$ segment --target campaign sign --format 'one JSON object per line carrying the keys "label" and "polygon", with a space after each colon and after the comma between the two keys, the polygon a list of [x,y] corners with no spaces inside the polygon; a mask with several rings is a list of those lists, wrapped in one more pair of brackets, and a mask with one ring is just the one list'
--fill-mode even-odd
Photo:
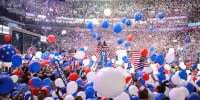
{"label": "campaign sign", "polygon": [[107,51],[103,51],[105,50],[101,51],[101,68],[105,67],[107,64]]}

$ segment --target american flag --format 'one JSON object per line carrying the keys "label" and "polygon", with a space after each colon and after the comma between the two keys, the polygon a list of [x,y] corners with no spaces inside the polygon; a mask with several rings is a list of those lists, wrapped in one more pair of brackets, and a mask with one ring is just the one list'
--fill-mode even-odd
{"label": "american flag", "polygon": [[75,54],[76,53],[69,53],[63,57],[62,60],[69,60],[73,58]]}
{"label": "american flag", "polygon": [[140,53],[141,55],[140,51],[127,51],[127,54],[129,63],[132,63],[134,66],[135,70],[136,70],[140,69],[144,67],[148,67],[149,65],[147,61],[148,60],[140,59],[145,57],[140,57]]}
{"label": "american flag", "polygon": [[98,46],[95,52],[95,55],[97,59],[99,58],[102,50],[108,51],[107,52],[107,58],[109,58],[110,54],[108,46],[98,47],[100,46]]}
{"label": "american flag", "polygon": [[26,54],[32,54],[36,52],[37,48],[35,46],[31,46],[31,47],[27,49]]}

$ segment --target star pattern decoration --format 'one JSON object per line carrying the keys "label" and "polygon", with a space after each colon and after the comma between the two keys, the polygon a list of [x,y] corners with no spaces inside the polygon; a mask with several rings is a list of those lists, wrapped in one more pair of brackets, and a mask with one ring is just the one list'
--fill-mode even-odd
{"label": "star pattern decoration", "polygon": [[1,57],[4,58],[4,56]]}
{"label": "star pattern decoration", "polygon": [[12,54],[14,54],[14,51],[12,51]]}
{"label": "star pattern decoration", "polygon": [[8,46],[8,49],[10,49],[10,46]]}
{"label": "star pattern decoration", "polygon": [[3,48],[3,52],[4,51],[7,49]]}
{"label": "star pattern decoration", "polygon": [[9,52],[7,50],[6,54],[9,55]]}

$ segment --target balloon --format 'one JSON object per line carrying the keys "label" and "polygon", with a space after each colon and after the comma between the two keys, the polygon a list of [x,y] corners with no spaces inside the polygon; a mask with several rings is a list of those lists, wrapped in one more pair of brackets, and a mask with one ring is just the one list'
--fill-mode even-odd
{"label": "balloon", "polygon": [[189,93],[192,93],[195,87],[192,85],[194,84],[188,83],[183,86],[188,89]]}
{"label": "balloon", "polygon": [[196,93],[194,92],[190,94],[187,98],[187,100],[200,100],[200,96]]}
{"label": "balloon", "polygon": [[5,39],[6,42],[9,42],[10,40],[10,36],[9,35],[5,35],[4,39]]}
{"label": "balloon", "polygon": [[49,42],[53,42],[55,40],[55,36],[54,35],[50,35],[47,37]]}
{"label": "balloon", "polygon": [[83,62],[84,66],[88,66],[90,62],[90,60],[88,59],[87,59],[83,60]]}
{"label": "balloon", "polygon": [[142,76],[142,78],[146,81],[150,80],[149,79],[149,75],[146,73],[145,72]]}
{"label": "balloon", "polygon": [[22,60],[21,56],[17,55],[13,55],[11,59],[13,65],[17,67],[18,67],[22,64]]}
{"label": "balloon", "polygon": [[131,35],[130,34],[127,38],[128,41],[132,41],[133,40],[133,36]]}
{"label": "balloon", "polygon": [[98,34],[96,37],[97,40],[100,40],[101,38],[100,34],[99,36]]}
{"label": "balloon", "polygon": [[14,73],[12,74],[19,76],[19,74],[20,74],[18,70],[16,70],[12,72]]}
{"label": "balloon", "polygon": [[72,95],[69,95],[65,96],[64,100],[74,100],[74,97]]}
{"label": "balloon", "polygon": [[152,31],[154,30],[154,27],[150,26],[152,27],[148,28]]}
{"label": "balloon", "polygon": [[68,83],[67,86],[67,94],[71,95],[72,94],[73,94],[77,91],[78,87],[77,83],[73,81],[72,81]]}
{"label": "balloon", "polygon": [[16,54],[16,50],[13,46],[9,44],[6,44],[0,47],[0,59],[5,62],[10,62],[12,57],[12,56]]}
{"label": "balloon", "polygon": [[122,23],[126,23],[127,18],[126,17],[122,17],[121,21],[122,19]]}
{"label": "balloon", "polygon": [[97,60],[96,56],[92,56],[92,60],[96,62]]}
{"label": "balloon", "polygon": [[174,53],[167,53],[166,56],[166,62],[169,63],[170,63],[175,60],[175,56]]}
{"label": "balloon", "polygon": [[113,99],[116,100],[130,100],[130,99],[129,95],[125,92],[123,92],[118,96]]}
{"label": "balloon", "polygon": [[135,85],[131,85],[129,88],[129,90],[128,90],[130,95],[134,95],[137,96],[138,95],[138,91],[139,91],[137,87]]}
{"label": "balloon", "polygon": [[96,74],[93,72],[89,72],[86,76],[88,81],[93,82],[93,78],[94,79]]}
{"label": "balloon", "polygon": [[93,97],[95,92],[93,88],[91,87],[93,86],[88,86],[90,87],[87,87],[86,91],[85,89],[86,98],[92,98]]}
{"label": "balloon", "polygon": [[163,73],[165,69],[163,66],[161,66],[158,68],[158,72]]}
{"label": "balloon", "polygon": [[131,80],[131,76],[128,76],[124,79],[126,80],[126,84]]}
{"label": "balloon", "polygon": [[78,32],[80,28],[78,27],[76,29]]}
{"label": "balloon", "polygon": [[66,70],[69,71],[72,69],[69,67],[67,67]]}
{"label": "balloon", "polygon": [[141,77],[138,81],[144,86],[145,84],[145,80],[142,78]]}
{"label": "balloon", "polygon": [[93,33],[92,35],[93,39],[94,37],[95,39],[98,34],[97,33]]}
{"label": "balloon", "polygon": [[169,96],[170,100],[185,100],[185,96],[183,95],[185,95],[183,90],[182,92],[180,88],[172,88],[172,89],[169,94]]}
{"label": "balloon", "polygon": [[32,85],[37,88],[40,88],[42,85],[42,80],[40,78],[34,77],[32,79]]}
{"label": "balloon", "polygon": [[[55,91],[53,91],[52,96],[53,97],[59,97],[57,96]],[[62,92],[60,90],[59,93],[60,97],[62,94]],[[73,98],[73,100],[74,100],[74,99]]]}
{"label": "balloon", "polygon": [[195,64],[193,64],[192,67],[193,69],[197,69],[197,65]]}
{"label": "balloon", "polygon": [[43,83],[45,86],[49,86],[51,84],[51,80],[49,78],[45,78],[43,81]]}
{"label": "balloon", "polygon": [[187,79],[187,74],[185,70],[181,70],[179,73],[179,77],[182,79]]}
{"label": "balloon", "polygon": [[107,67],[112,67],[112,62],[107,62]]}
{"label": "balloon", "polygon": [[129,18],[127,21],[126,19],[126,24],[127,26],[131,26],[132,24],[132,22]]}
{"label": "balloon", "polygon": [[[94,81],[94,85],[95,89],[101,96],[110,98],[115,97],[122,93],[126,87],[126,85],[125,80],[123,76],[118,70],[108,67],[106,68],[104,68],[97,72],[97,73],[93,81]],[[108,81],[111,80],[113,81]],[[114,90],[116,91],[113,91]]]}
{"label": "balloon", "polygon": [[14,86],[13,80],[8,76],[6,75],[1,75],[0,78],[0,94],[5,94],[9,93],[13,90]]}
{"label": "balloon", "polygon": [[152,54],[151,56],[151,60],[153,61],[157,61],[156,60],[157,55],[156,54]]}
{"label": "balloon", "polygon": [[148,50],[147,49],[143,49],[141,53],[142,56],[147,56],[148,54]]}
{"label": "balloon", "polygon": [[76,52],[77,53],[73,56],[77,59],[83,59],[85,56],[85,52],[81,51],[80,51]]}
{"label": "balloon", "polygon": [[32,79],[29,79],[28,84],[29,86],[33,87],[32,83]]}
{"label": "balloon", "polygon": [[82,47],[81,46],[80,51],[84,51],[84,47]]}
{"label": "balloon", "polygon": [[80,78],[76,80],[76,82],[78,85],[82,86],[83,82],[81,79],[82,78]]}
{"label": "balloon", "polygon": [[104,15],[106,16],[110,16],[111,14],[111,10],[109,8],[105,8],[107,9],[104,9]]}
{"label": "balloon", "polygon": [[12,94],[12,98],[17,94],[18,94],[19,91],[14,91]]}
{"label": "balloon", "polygon": [[86,96],[85,92],[81,91],[77,93],[77,96],[81,96],[83,100],[87,99],[86,98]]}
{"label": "balloon", "polygon": [[167,97],[162,93],[158,93],[155,98],[155,100],[160,100],[164,97]]}
{"label": "balloon", "polygon": [[187,43],[189,43],[190,42],[190,38],[188,37],[186,37],[184,41]]}
{"label": "balloon", "polygon": [[152,47],[151,46],[150,51],[154,51],[154,47]]}
{"label": "balloon", "polygon": [[136,12],[138,13],[135,13],[134,17],[136,21],[138,21],[142,19],[143,18],[143,14],[140,12]]}
{"label": "balloon", "polygon": [[158,18],[161,19],[162,19],[166,16],[165,15],[163,12],[159,12],[158,14]]}
{"label": "balloon", "polygon": [[110,25],[108,20],[104,20],[101,24],[102,28],[106,29],[109,28]]}
{"label": "balloon", "polygon": [[119,37],[117,40],[118,45],[119,44],[122,44],[123,42],[123,38]]}
{"label": "balloon", "polygon": [[37,96],[40,89],[38,88],[33,88],[32,91],[33,91],[33,95]]}
{"label": "balloon", "polygon": [[123,56],[122,59],[124,63],[128,63],[128,59],[127,56]]}
{"label": "balloon", "polygon": [[88,22],[87,25],[88,30],[89,29],[93,29],[94,27],[94,26],[93,22]]}
{"label": "balloon", "polygon": [[130,100],[140,100],[140,98],[136,96],[132,96],[132,99]]}
{"label": "balloon", "polygon": [[55,81],[55,85],[60,88],[66,87],[65,86],[65,85],[61,78],[57,78]]}
{"label": "balloon", "polygon": [[35,61],[31,63],[29,67],[29,69],[32,73],[36,73],[40,71],[41,67],[41,64],[37,61]]}
{"label": "balloon", "polygon": [[45,97],[44,100],[54,100],[54,98],[52,97]]}
{"label": "balloon", "polygon": [[157,56],[156,57],[156,62],[161,65],[164,63],[164,59],[163,55],[159,55]]}
{"label": "balloon", "polygon": [[116,23],[115,25],[114,23],[113,30],[115,33],[120,33],[123,29],[123,25],[122,27],[121,23]]}
{"label": "balloon", "polygon": [[18,50],[16,50],[16,54],[20,54],[20,51]]}
{"label": "balloon", "polygon": [[48,90],[49,94],[51,91],[51,87],[49,86],[45,86]]}
{"label": "balloon", "polygon": [[72,73],[69,75],[69,79],[72,81],[76,81],[79,77],[77,73]]}
{"label": "balloon", "polygon": [[47,97],[49,93],[49,92],[47,88],[46,87],[42,87],[41,90],[45,91],[46,95]]}
{"label": "balloon", "polygon": [[123,44],[127,47],[130,46],[130,42],[128,41],[127,41]]}
{"label": "balloon", "polygon": [[189,67],[193,65],[189,62],[187,63],[186,64],[187,67]]}
{"label": "balloon", "polygon": [[152,68],[150,67],[144,67],[143,70],[143,72],[147,73],[151,73],[152,72]]}
{"label": "balloon", "polygon": [[12,75],[11,78],[13,81],[13,83],[16,83],[18,79],[19,79],[17,75]]}
{"label": "balloon", "polygon": [[85,71],[87,73],[91,72],[91,69],[90,68],[86,68]]}

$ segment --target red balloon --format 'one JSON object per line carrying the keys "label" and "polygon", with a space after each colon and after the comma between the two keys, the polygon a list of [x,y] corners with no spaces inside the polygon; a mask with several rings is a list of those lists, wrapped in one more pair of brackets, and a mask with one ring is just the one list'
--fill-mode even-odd
{"label": "red balloon", "polygon": [[88,59],[86,55],[82,60],[87,59]]}
{"label": "red balloon", "polygon": [[53,69],[56,70],[56,66],[53,66]]}
{"label": "red balloon", "polygon": [[143,56],[147,56],[148,55],[148,51],[149,50],[146,49],[142,50],[141,55]]}
{"label": "red balloon", "polygon": [[51,58],[51,56],[48,56],[48,60],[52,59]]}
{"label": "red balloon", "polygon": [[126,79],[126,83],[127,83],[131,80],[131,76],[128,76],[124,79]]}
{"label": "red balloon", "polygon": [[189,67],[193,65],[189,62],[187,63],[186,64],[187,67]]}
{"label": "red balloon", "polygon": [[101,98],[101,100],[108,100],[106,99],[108,98],[105,97]]}
{"label": "red balloon", "polygon": [[48,39],[49,42],[53,42],[55,40],[55,36],[54,35],[50,35],[49,34]]}
{"label": "red balloon", "polygon": [[166,68],[164,71],[165,74],[169,74],[169,72]]}
{"label": "red balloon", "polygon": [[40,89],[38,88],[33,88],[32,91],[33,91],[33,95],[37,96]]}
{"label": "red balloon", "polygon": [[128,41],[132,41],[133,40],[133,36],[131,35],[130,34],[127,38]]}
{"label": "red balloon", "polygon": [[16,50],[16,54],[20,54],[20,51],[18,50]]}
{"label": "red balloon", "polygon": [[33,87],[32,83],[32,79],[29,79],[28,84],[29,86]]}
{"label": "red balloon", "polygon": [[196,69],[195,68],[195,73],[198,74],[198,70]]}
{"label": "red balloon", "polygon": [[198,79],[196,77],[192,77],[192,79],[194,82]]}
{"label": "red balloon", "polygon": [[97,47],[97,45],[94,46]]}
{"label": "red balloon", "polygon": [[41,64],[42,67],[45,67],[45,63],[44,60]]}
{"label": "red balloon", "polygon": [[41,90],[44,90],[46,94],[46,96],[48,96],[48,92],[49,93],[47,88],[46,87],[42,87]]}
{"label": "red balloon", "polygon": [[85,81],[84,80],[82,84],[83,86],[88,82]]}
{"label": "red balloon", "polygon": [[79,30],[81,28],[78,27],[75,29]]}
{"label": "red balloon", "polygon": [[150,80],[149,79],[149,75],[146,73],[145,72],[142,76],[142,78],[146,81]]}
{"label": "red balloon", "polygon": [[69,71],[72,69],[69,67],[67,67],[66,70]]}
{"label": "red balloon", "polygon": [[76,68],[79,67],[79,62],[77,61],[76,60],[75,65]]}
{"label": "red balloon", "polygon": [[72,73],[69,75],[69,79],[72,81],[76,81],[79,77],[77,73]]}
{"label": "red balloon", "polygon": [[18,70],[16,70],[12,72],[14,73],[12,74],[19,76],[20,72]]}
{"label": "red balloon", "polygon": [[6,42],[9,42],[10,40],[10,36],[9,35],[5,35],[4,39],[5,39]]}
{"label": "red balloon", "polygon": [[85,71],[87,73],[91,72],[91,69],[90,68],[86,68]]}

